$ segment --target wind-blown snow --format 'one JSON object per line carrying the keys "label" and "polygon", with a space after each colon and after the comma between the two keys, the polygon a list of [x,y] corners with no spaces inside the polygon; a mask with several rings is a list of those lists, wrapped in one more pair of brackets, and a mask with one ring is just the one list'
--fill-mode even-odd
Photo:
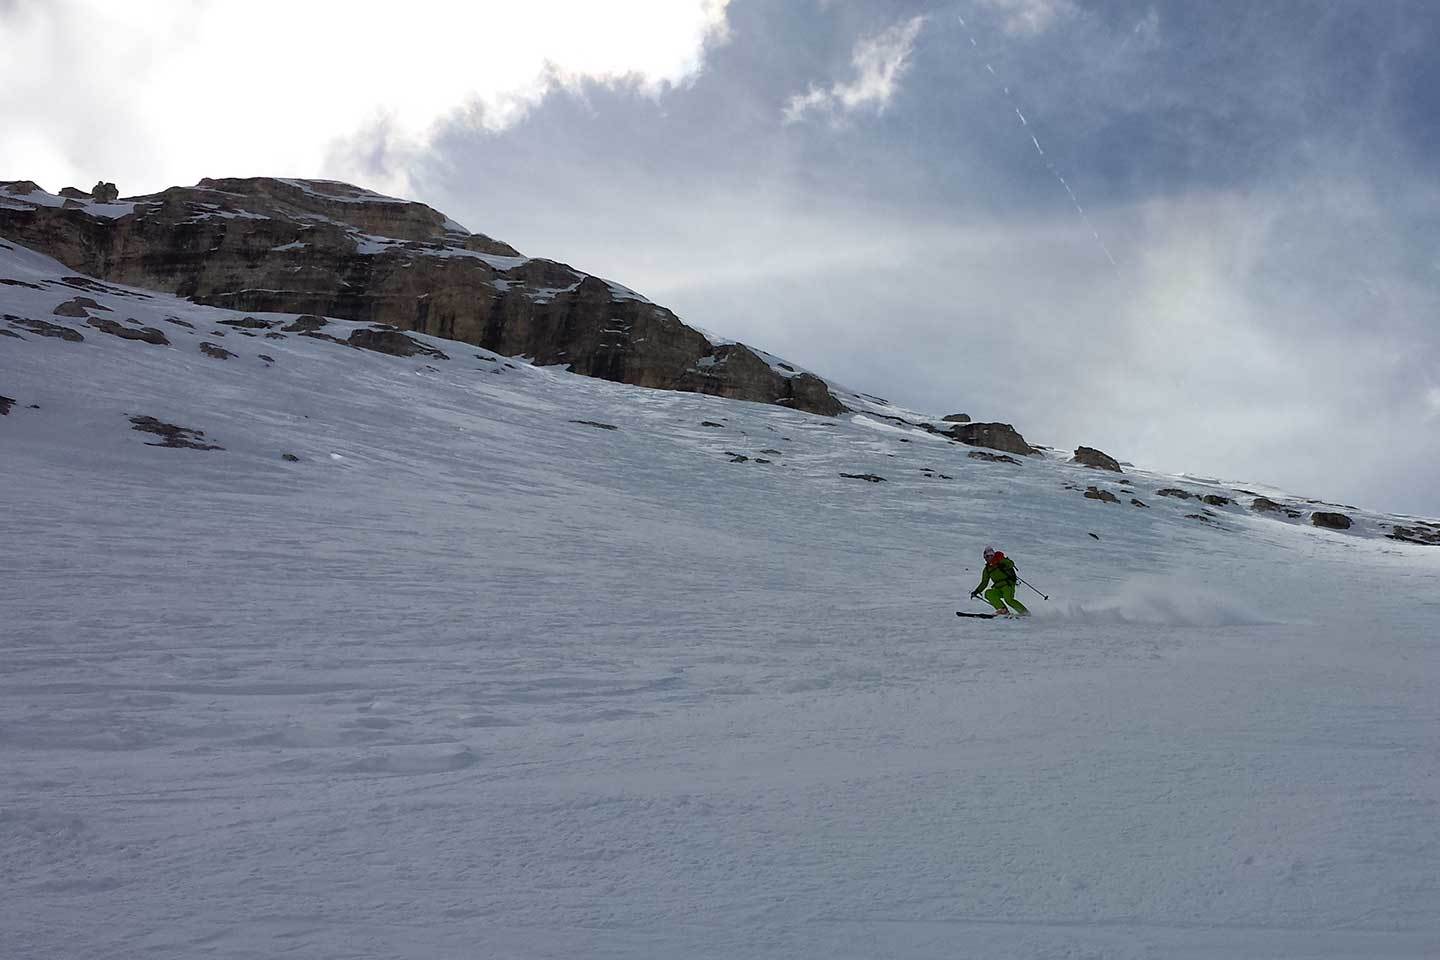
{"label": "wind-blown snow", "polygon": [[[241,315],[162,297],[86,291],[116,319],[164,330],[171,347],[122,340],[51,310],[77,294],[53,260],[0,247],[0,313],[71,326],[85,342],[44,338],[0,320],[1,395],[17,401],[0,422],[0,822],[0,937],[5,957],[38,958],[908,957],[1424,957],[1440,944],[1440,788],[1436,691],[1440,550],[1379,539],[1381,517],[1362,514],[1358,537],[1217,507],[1214,526],[1185,518],[1197,505],[1154,495],[1175,477],[1107,474],[1037,457],[1017,465],[970,460],[970,449],[869,416],[829,420],[770,406],[624,387],[414,334],[451,359],[391,357],[299,335],[249,337],[218,322]],[[1000,545],[1050,597],[1022,624],[961,619],[985,543]],[[139,415],[199,430],[224,450],[165,449],[129,425]],[[1089,483],[1147,501],[1149,509],[1084,500]],[[333,320],[321,331],[343,339],[361,325]],[[238,354],[227,361],[201,355],[201,340]]]}

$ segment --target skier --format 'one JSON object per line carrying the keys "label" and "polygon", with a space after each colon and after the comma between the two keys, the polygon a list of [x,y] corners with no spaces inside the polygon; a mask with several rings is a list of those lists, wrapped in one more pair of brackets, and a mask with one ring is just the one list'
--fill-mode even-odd
{"label": "skier", "polygon": [[[1019,616],[1028,616],[1029,612],[1023,603],[1015,599],[1014,593],[1019,581],[1015,563],[1001,552],[988,545],[983,552],[985,564],[980,583],[969,595],[976,599],[984,589],[984,597],[995,609],[997,616],[1010,615],[1012,606]],[[987,584],[991,584],[990,589],[985,590]]]}

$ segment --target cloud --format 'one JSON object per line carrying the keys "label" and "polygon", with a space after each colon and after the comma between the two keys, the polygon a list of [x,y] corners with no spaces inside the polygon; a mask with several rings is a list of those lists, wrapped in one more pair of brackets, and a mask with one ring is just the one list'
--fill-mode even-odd
{"label": "cloud", "polygon": [[833,83],[828,87],[811,86],[807,92],[792,97],[784,108],[785,123],[797,123],[810,113],[818,113],[836,119],[861,110],[883,112],[897,94],[917,37],[925,22],[925,16],[917,16],[896,24],[874,36],[863,39],[856,44],[851,60],[855,75],[850,81]]}
{"label": "cloud", "polygon": [[1004,17],[1004,30],[1010,35],[1036,35],[1048,30],[1058,22],[1075,15],[1078,11],[1073,0],[981,0],[984,5],[996,11]]}
{"label": "cloud", "polygon": [[[562,0],[531,0],[525,4],[455,3],[421,0],[399,5],[380,0],[328,4],[274,0],[146,0],[118,5],[108,0],[11,1],[0,6],[0,87],[7,92],[0,105],[0,176],[37,179],[49,187],[114,179],[128,193],[195,181],[202,176],[267,174],[346,177],[365,172],[336,167],[348,153],[333,146],[365,130],[383,126],[393,148],[423,149],[439,124],[457,117],[495,131],[516,123],[553,89],[590,82],[624,83],[651,96],[694,78],[709,47],[725,40],[727,0],[616,0],[603,4]],[[403,175],[394,182],[370,185],[403,191]]]}

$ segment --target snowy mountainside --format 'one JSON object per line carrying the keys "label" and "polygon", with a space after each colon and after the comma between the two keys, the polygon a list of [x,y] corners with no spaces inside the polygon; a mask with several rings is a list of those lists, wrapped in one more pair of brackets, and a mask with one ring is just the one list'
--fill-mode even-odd
{"label": "snowy mountainside", "polygon": [[[88,279],[14,244],[0,248],[0,475],[9,506],[0,516],[0,765],[0,896],[6,957],[636,957],[1426,956],[1440,941],[1440,768],[1436,756],[1440,549],[1388,539],[1399,519],[1359,510],[1344,532],[1247,505],[1196,503],[1213,486],[1190,478],[1089,470],[1052,456],[987,461],[978,449],[866,412],[828,419],[770,405],[626,386],[526,363],[453,341],[333,319],[229,311]],[[1003,547],[1050,600],[1030,596],[1030,622],[961,621],[985,543]]]}

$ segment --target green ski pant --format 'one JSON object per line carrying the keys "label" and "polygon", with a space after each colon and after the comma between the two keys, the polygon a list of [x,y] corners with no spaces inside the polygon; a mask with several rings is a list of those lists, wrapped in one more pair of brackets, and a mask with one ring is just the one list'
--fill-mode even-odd
{"label": "green ski pant", "polygon": [[986,590],[982,596],[999,612],[1005,612],[1007,603],[1022,615],[1028,615],[1028,608],[1015,598],[1014,594],[1017,584],[1009,583],[995,585]]}

